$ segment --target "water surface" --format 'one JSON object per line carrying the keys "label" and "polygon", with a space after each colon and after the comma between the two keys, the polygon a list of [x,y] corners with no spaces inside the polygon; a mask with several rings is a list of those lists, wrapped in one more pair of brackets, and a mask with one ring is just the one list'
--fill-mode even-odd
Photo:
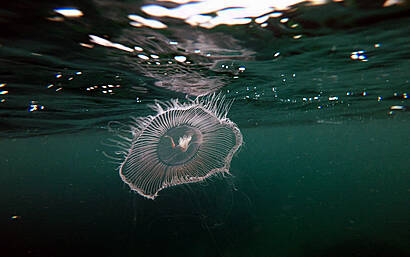
{"label": "water surface", "polygon": [[[37,3],[24,1],[7,3],[1,10],[0,57],[0,196],[0,244],[4,256],[290,256],[409,256],[410,225],[408,218],[410,198],[409,151],[409,118],[408,105],[410,58],[410,22],[408,5],[377,2],[355,1],[308,5],[303,2],[293,6],[276,6],[260,11],[259,16],[236,18],[236,25],[207,23],[189,24],[191,20],[178,17],[158,17],[145,8],[151,3],[170,9],[182,6],[174,2],[114,1],[58,1]],[[229,99],[236,99],[228,116],[238,125],[244,136],[244,144],[231,163],[232,177],[213,178],[206,182],[164,189],[155,201],[144,199],[124,185],[118,175],[117,165],[102,153],[113,154],[115,149],[104,144],[114,136],[106,127],[111,120],[126,124],[133,117],[155,114],[148,106],[158,100],[193,98],[220,91]],[[82,16],[70,17],[58,13],[58,8],[74,8],[82,12]],[[162,22],[167,27],[157,28],[138,17]],[[211,17],[229,15],[218,13],[215,9]]]}

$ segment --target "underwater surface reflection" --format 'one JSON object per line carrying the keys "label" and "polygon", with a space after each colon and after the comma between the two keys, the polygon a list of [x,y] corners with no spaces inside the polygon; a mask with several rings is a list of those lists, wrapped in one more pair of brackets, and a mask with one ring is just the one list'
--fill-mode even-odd
{"label": "underwater surface reflection", "polygon": [[[58,0],[54,1],[10,1],[1,5],[0,12],[0,247],[0,256],[236,256],[287,256],[410,256],[409,243],[409,129],[410,3],[406,0],[326,0],[302,1],[298,0],[218,1],[164,0],[160,1]],[[136,155],[154,157],[171,166],[184,166],[174,178],[190,180],[190,175],[178,177],[192,160],[206,170],[217,162],[230,171],[228,176],[213,176],[199,183],[188,183],[163,189],[155,200],[146,199],[133,191],[121,180],[117,163],[106,157],[124,154],[131,147],[138,150]],[[163,130],[154,128],[148,136],[124,142],[124,131],[132,139],[140,131],[126,128],[132,118],[143,117],[148,120],[157,114],[149,106],[170,101],[178,98],[178,106],[190,106],[189,117],[200,117],[205,130],[189,125],[189,118],[177,129]],[[214,135],[226,121],[226,105],[209,104],[202,108],[197,99],[205,99],[214,93],[223,95],[231,105],[228,118],[235,124],[219,133],[207,148],[209,155],[202,155],[204,134]],[[131,160],[128,181],[135,181],[139,189],[152,176],[153,163]],[[106,146],[113,137],[109,129],[121,137],[114,143],[120,150]],[[140,147],[147,142],[157,142],[159,151]],[[144,170],[145,178],[134,174],[135,169]],[[150,196],[156,193],[150,183]],[[176,117],[182,113],[170,112]]]}

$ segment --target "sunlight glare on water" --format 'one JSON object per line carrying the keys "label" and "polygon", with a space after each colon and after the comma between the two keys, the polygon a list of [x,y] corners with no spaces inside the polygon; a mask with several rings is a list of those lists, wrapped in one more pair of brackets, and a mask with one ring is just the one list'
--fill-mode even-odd
{"label": "sunlight glare on water", "polygon": [[[144,256],[247,257],[269,256],[302,257],[362,256],[409,257],[408,206],[410,200],[408,152],[409,135],[410,5],[409,0],[251,0],[142,0],[134,1],[86,0],[26,1],[4,1],[0,9],[0,198],[1,256]],[[215,94],[233,105],[200,104],[200,100]],[[165,111],[174,106],[182,109]]]}

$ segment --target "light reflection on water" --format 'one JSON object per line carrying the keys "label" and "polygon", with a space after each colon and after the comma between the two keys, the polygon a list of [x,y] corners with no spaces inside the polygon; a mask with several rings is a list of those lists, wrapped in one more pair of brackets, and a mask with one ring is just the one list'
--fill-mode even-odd
{"label": "light reflection on water", "polygon": [[[22,127],[25,119],[33,119],[40,124],[43,119],[63,119],[70,123],[84,115],[99,117],[98,123],[119,118],[132,111],[146,112],[146,105],[157,99],[180,98],[202,96],[221,89],[230,98],[236,98],[232,114],[239,124],[253,125],[254,116],[264,117],[257,124],[268,124],[276,118],[265,115],[266,108],[291,114],[284,122],[306,115],[311,122],[343,116],[363,118],[363,112],[371,117],[388,118],[407,111],[408,81],[406,73],[408,51],[408,28],[406,20],[400,16],[406,9],[402,1],[387,1],[369,9],[359,9],[350,1],[251,1],[158,1],[148,3],[116,4],[96,1],[88,3],[101,12],[102,17],[93,17],[88,8],[80,6],[47,6],[39,24],[33,21],[34,26],[40,26],[30,42],[14,32],[22,28],[10,17],[8,26],[17,26],[9,36],[2,39],[0,49],[3,64],[1,81],[0,102],[11,127]],[[11,116],[7,110],[16,111]],[[33,112],[44,115],[32,116]],[[117,107],[107,110],[106,106]]]}
{"label": "light reflection on water", "polygon": [[[389,251],[385,256],[409,256],[393,254],[395,248],[408,249],[408,167],[408,146],[410,45],[409,8],[400,1],[286,1],[218,1],[209,14],[199,9],[178,18],[177,14],[188,7],[207,6],[216,1],[122,1],[100,0],[80,1],[51,1],[7,1],[14,8],[0,10],[0,140],[2,147],[0,181],[2,217],[0,226],[9,249],[22,252],[8,256],[137,256],[333,256],[345,251],[345,256],[379,254],[378,245]],[[156,100],[165,101],[177,97],[182,102],[218,90],[234,101],[229,116],[244,133],[245,145],[232,163],[233,177],[164,193],[155,203],[146,203],[127,190],[101,153],[107,149],[100,143],[109,137],[106,126],[111,120],[120,134],[131,117],[145,117],[154,113],[147,107]],[[361,244],[370,233],[372,245],[357,246],[342,241],[352,238]],[[148,5],[156,5],[168,15],[149,15]],[[386,247],[384,240],[392,243],[394,247]],[[162,254],[153,254],[159,247]]]}

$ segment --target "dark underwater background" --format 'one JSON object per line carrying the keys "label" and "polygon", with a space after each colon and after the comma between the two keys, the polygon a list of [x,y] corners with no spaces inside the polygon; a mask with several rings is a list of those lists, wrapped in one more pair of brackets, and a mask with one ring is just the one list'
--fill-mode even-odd
{"label": "dark underwater background", "polygon": [[[410,256],[410,121],[408,100],[410,72],[410,6],[408,1],[293,1],[237,22],[246,24],[207,26],[194,26],[177,17],[156,16],[146,12],[146,6],[157,5],[172,9],[187,4],[168,1],[8,1],[0,5],[0,256],[86,256],[297,257],[353,257]],[[172,187],[161,191],[155,200],[146,199],[131,191],[118,175],[118,164],[110,158],[118,149],[106,143],[117,134],[109,130],[109,123],[128,124],[130,118],[156,114],[149,107],[155,100],[164,101],[177,98],[182,102],[218,91],[234,101],[228,116],[241,130],[245,142],[231,161],[230,176],[218,176],[201,183]],[[163,28],[150,27],[151,23],[135,22],[135,17],[129,14],[162,22]],[[81,9],[82,15],[76,17],[61,13],[59,8]],[[214,10],[207,13],[212,18],[223,15]],[[284,1],[271,1],[273,6]],[[264,20],[260,17],[272,13]]]}

